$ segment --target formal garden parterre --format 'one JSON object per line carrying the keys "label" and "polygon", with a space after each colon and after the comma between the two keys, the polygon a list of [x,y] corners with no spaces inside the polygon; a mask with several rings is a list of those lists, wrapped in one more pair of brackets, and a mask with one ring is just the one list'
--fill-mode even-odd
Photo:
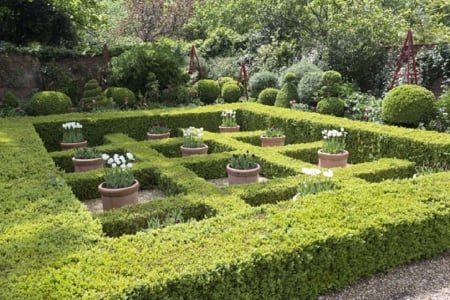
{"label": "formal garden parterre", "polygon": [[[362,277],[417,259],[432,256],[450,248],[450,172],[416,176],[416,166],[425,163],[450,163],[450,140],[447,133],[430,132],[351,120],[251,103],[237,103],[191,108],[90,114],[84,113],[4,119],[0,120],[0,154],[4,162],[0,167],[0,194],[2,198],[0,229],[0,285],[3,299],[312,299],[331,289],[338,289]],[[62,123],[76,121],[83,124],[83,133],[89,144],[107,154],[132,152],[136,159],[133,170],[143,189],[159,188],[166,196],[144,203],[92,215],[82,201],[99,197],[97,187],[103,180],[103,170],[75,173],[70,160],[75,150],[61,151]],[[300,183],[309,177],[300,170],[316,166],[323,130],[343,127],[346,131],[346,149],[350,153],[348,167],[333,169],[334,190],[292,199]],[[225,168],[231,156],[246,151],[257,155],[265,182],[219,188],[209,180],[225,177]],[[209,147],[208,155],[181,157],[182,131],[189,126],[204,127],[204,141]],[[270,124],[276,124],[286,134],[286,145],[282,147],[260,147],[260,136]],[[159,229],[148,229],[149,219],[162,217],[179,208],[186,222]],[[235,110],[240,132],[220,134],[221,114],[226,108]],[[148,142],[146,135],[149,125],[162,123],[173,130],[171,138]]]}

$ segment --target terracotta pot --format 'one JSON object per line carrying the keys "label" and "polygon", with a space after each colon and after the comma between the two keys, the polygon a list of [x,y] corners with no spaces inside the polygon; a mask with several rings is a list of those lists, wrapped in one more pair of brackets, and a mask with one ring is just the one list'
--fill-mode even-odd
{"label": "terracotta pot", "polygon": [[318,165],[321,167],[325,168],[344,167],[348,164],[347,163],[349,152],[345,150],[339,153],[333,154],[322,152],[319,148],[318,153],[319,161]]}
{"label": "terracotta pot", "polygon": [[236,125],[238,126],[229,127],[223,126],[219,126],[219,131],[220,133],[224,133],[239,132],[240,130],[240,125]]}
{"label": "terracotta pot", "polygon": [[156,140],[168,138],[170,137],[170,132],[164,133],[148,133],[147,131],[147,139],[150,140]]}
{"label": "terracotta pot", "polygon": [[72,158],[72,164],[73,162],[75,172],[82,172],[103,168],[104,162],[102,158],[103,157],[97,157],[99,158],[85,159]]}
{"label": "terracotta pot", "polygon": [[253,169],[237,169],[231,168],[229,164],[226,167],[226,168],[228,175],[228,181],[229,185],[241,184],[248,183],[253,183],[258,182],[259,178],[259,173],[261,168],[259,164],[257,164],[257,167]]}
{"label": "terracotta pot", "polygon": [[60,144],[61,148],[63,151],[72,149],[79,148],[87,147],[87,140],[84,140],[84,141],[76,143],[67,143],[61,142]]}
{"label": "terracotta pot", "polygon": [[285,139],[286,137],[284,135],[280,137],[266,137],[262,136],[260,137],[261,141],[261,146],[264,147],[269,147],[284,146],[285,144]]}
{"label": "terracotta pot", "polygon": [[136,204],[138,203],[138,192],[140,184],[136,179],[132,185],[124,188],[105,188],[106,183],[102,183],[97,187],[101,195],[102,204],[103,206],[103,210],[109,210],[115,208],[119,208],[125,206],[125,205]]}
{"label": "terracotta pot", "polygon": [[180,146],[181,152],[182,152],[182,156],[185,157],[193,155],[198,155],[207,154],[209,148],[205,143],[203,147],[195,148],[187,148],[189,147]]}

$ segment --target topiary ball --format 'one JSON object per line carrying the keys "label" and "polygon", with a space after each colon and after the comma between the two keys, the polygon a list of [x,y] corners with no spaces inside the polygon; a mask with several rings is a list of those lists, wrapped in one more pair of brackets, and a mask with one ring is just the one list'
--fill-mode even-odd
{"label": "topiary ball", "polygon": [[263,89],[259,94],[258,98],[258,102],[265,105],[274,105],[279,90],[275,88],[265,88],[267,89]]}
{"label": "topiary ball", "polygon": [[220,87],[218,82],[214,80],[208,79],[202,79],[197,82],[197,90],[198,96],[200,100],[201,101],[206,104],[210,104],[214,103],[216,99],[220,96]]}
{"label": "topiary ball", "polygon": [[129,89],[124,87],[109,87],[105,92],[105,93],[108,98],[112,98],[115,103],[120,107],[124,106],[125,105],[130,106],[134,106],[136,102],[136,97],[134,93]]}
{"label": "topiary ball", "polygon": [[322,73],[321,83],[322,87],[322,92],[325,97],[334,97],[338,95],[338,89],[342,82],[342,77],[340,73],[336,71],[330,70]]}
{"label": "topiary ball", "polygon": [[70,97],[63,93],[54,91],[43,91],[35,94],[32,97],[29,104],[30,114],[35,115],[44,115],[65,113],[69,111],[68,110],[72,105]]}
{"label": "topiary ball", "polygon": [[225,84],[224,85],[222,89],[222,97],[226,103],[231,103],[239,101],[239,100],[241,96],[241,92],[240,88],[237,83],[238,82],[232,81]]}
{"label": "topiary ball", "polygon": [[345,108],[345,104],[344,100],[339,98],[332,97],[330,98],[325,98],[319,101],[317,105],[316,110],[318,113],[332,115],[340,117],[345,115],[344,114]]}
{"label": "topiary ball", "polygon": [[396,87],[387,93],[382,103],[382,119],[389,123],[409,127],[416,127],[421,123],[429,124],[429,122],[434,116],[436,112],[435,103],[435,97],[433,93],[425,88],[417,85],[405,84]]}

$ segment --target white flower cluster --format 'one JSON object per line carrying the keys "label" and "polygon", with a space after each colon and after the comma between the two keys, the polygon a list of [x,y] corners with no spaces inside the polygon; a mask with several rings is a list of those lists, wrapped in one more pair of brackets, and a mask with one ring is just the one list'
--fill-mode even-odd
{"label": "white flower cluster", "polygon": [[341,128],[340,131],[336,130],[337,129],[328,130],[324,130],[322,131],[322,135],[324,139],[328,139],[338,137],[342,137],[346,135],[344,128]]}
{"label": "white flower cluster", "polygon": [[80,123],[76,122],[68,122],[63,124],[62,123],[62,127],[66,130],[75,129],[81,129],[83,127]]}
{"label": "white flower cluster", "polygon": [[196,128],[192,126],[191,126],[185,130],[183,130],[184,137],[191,137],[202,138],[203,136],[203,127],[199,128]]}
{"label": "white flower cluster", "polygon": [[104,153],[103,155],[102,153],[102,159],[107,162],[107,164],[111,166],[113,168],[119,167],[123,169],[128,168],[132,168],[132,163],[128,162],[130,161],[134,161],[135,159],[132,153],[126,153],[126,159],[124,155],[122,155],[114,154],[111,158],[108,154]]}
{"label": "white flower cluster", "polygon": [[236,112],[233,110],[226,110],[222,112],[221,117],[235,118],[236,116]]}
{"label": "white flower cluster", "polygon": [[313,168],[302,168],[302,173],[310,176],[314,176],[318,175],[322,173],[323,175],[324,176],[329,178],[333,177],[333,173],[331,169],[326,170],[328,171],[324,171],[322,172],[321,170]]}

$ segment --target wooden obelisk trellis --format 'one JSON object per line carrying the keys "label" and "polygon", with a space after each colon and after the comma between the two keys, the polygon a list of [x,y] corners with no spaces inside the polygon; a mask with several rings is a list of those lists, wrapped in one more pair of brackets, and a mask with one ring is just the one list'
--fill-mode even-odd
{"label": "wooden obelisk trellis", "polygon": [[[402,47],[401,52],[398,58],[392,81],[389,86],[389,90],[393,88],[398,81],[400,77],[404,77],[404,83],[409,84],[417,84],[417,73],[415,57],[414,50],[412,30],[407,31],[407,35]],[[402,68],[406,62],[406,66],[402,71]]]}
{"label": "wooden obelisk trellis", "polygon": [[190,58],[189,67],[188,73],[191,74],[197,71],[199,76],[199,80],[203,78],[203,74],[202,70],[198,57],[196,53],[195,47],[193,44],[189,53]]}
{"label": "wooden obelisk trellis", "polygon": [[241,82],[243,84],[244,88],[244,92],[246,99],[247,102],[248,100],[248,82],[249,78],[248,77],[246,68],[245,64],[242,64],[241,67],[239,74],[238,81],[238,86]]}

